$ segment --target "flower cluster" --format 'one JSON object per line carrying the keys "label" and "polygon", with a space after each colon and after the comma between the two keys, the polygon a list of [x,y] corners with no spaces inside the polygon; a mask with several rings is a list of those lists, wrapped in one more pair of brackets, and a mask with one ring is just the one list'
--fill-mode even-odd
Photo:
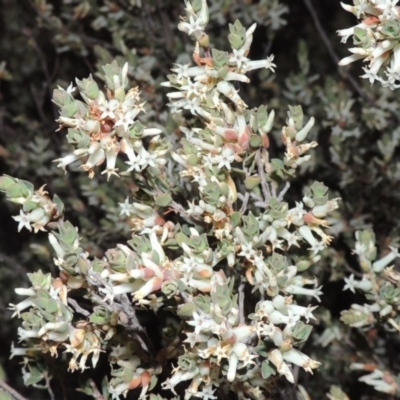
{"label": "flower cluster", "polygon": [[380,81],[384,87],[388,87],[393,90],[400,87],[400,83],[395,83],[400,80],[400,8],[397,4],[398,0],[365,0],[367,1],[354,0],[354,6],[352,6],[342,3],[344,9],[354,14],[361,22],[351,28],[340,30],[337,32],[342,38],[342,42],[346,42],[349,37],[353,37],[353,43],[355,47],[349,49],[352,55],[341,60],[339,65],[346,65],[357,60],[362,59],[370,63],[368,67],[363,67],[365,73],[361,78],[368,79],[372,85],[376,80]]}
{"label": "flower cluster", "polygon": [[[353,304],[350,309],[342,312],[341,319],[345,324],[355,328],[372,327],[380,320],[383,324],[386,330],[400,332],[400,310],[399,306],[400,294],[400,273],[394,269],[393,262],[400,257],[398,250],[390,246],[390,252],[381,258],[377,260],[377,250],[375,242],[375,236],[372,231],[366,230],[356,232],[356,243],[354,252],[358,257],[361,268],[363,272],[360,279],[355,279],[354,273],[345,279],[345,285],[343,290],[361,291],[369,302],[362,304]],[[350,364],[352,369],[372,372],[359,378],[359,380],[372,386],[377,390],[385,393],[396,394],[398,390],[398,384],[389,371],[382,372],[370,359],[367,366],[359,362]]]}
{"label": "flower cluster", "polygon": [[44,190],[44,186],[35,192],[33,185],[29,182],[21,180],[5,175],[0,178],[0,190],[6,194],[8,200],[14,203],[21,205],[22,207],[18,216],[12,218],[18,222],[18,232],[24,227],[30,231],[34,230],[35,233],[46,230],[46,226],[52,221],[57,221],[63,212],[63,205],[59,198],[55,195],[52,201],[48,195],[48,192]]}
{"label": "flower cluster", "polygon": [[[90,178],[95,175],[94,168],[106,162],[106,167],[102,174],[107,174],[108,180],[111,175],[118,175],[118,168],[116,167],[117,157],[120,152],[125,153],[128,159],[128,166],[127,171],[141,172],[148,167],[160,168],[166,163],[163,157],[168,150],[168,145],[159,139],[160,129],[144,127],[136,118],[139,113],[143,111],[144,103],[140,103],[140,94],[138,88],[133,88],[126,92],[128,67],[126,62],[121,69],[115,61],[103,67],[106,92],[101,91],[92,76],[86,79],[76,81],[79,90],[84,102],[74,99],[73,92],[77,89],[71,85],[66,90],[59,88],[54,91],[53,100],[60,110],[60,116],[58,120],[61,128],[68,127],[67,139],[75,148],[74,152],[54,161],[64,169],[68,165],[77,160],[84,160],[80,168],[88,172]],[[143,142],[146,137],[152,137],[148,145]]]}
{"label": "flower cluster", "polygon": [[366,230],[356,232],[356,244],[354,252],[358,257],[363,273],[361,279],[355,279],[354,273],[345,279],[345,283],[344,290],[351,290],[354,294],[355,290],[359,290],[365,293],[367,298],[370,302],[363,305],[353,305],[351,310],[342,312],[342,320],[347,324],[354,327],[361,327],[373,324],[376,320],[375,315],[379,315],[380,318],[386,318],[388,325],[400,332],[400,316],[396,316],[400,310],[398,307],[398,301],[400,297],[400,290],[397,286],[400,281],[400,276],[398,272],[394,270],[392,263],[400,256],[396,248],[391,247],[389,253],[381,259],[377,260],[377,251],[373,232]]}

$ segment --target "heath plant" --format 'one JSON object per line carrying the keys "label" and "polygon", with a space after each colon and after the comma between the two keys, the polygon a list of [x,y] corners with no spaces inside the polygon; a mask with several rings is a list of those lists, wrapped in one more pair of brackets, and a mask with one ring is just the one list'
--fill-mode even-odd
{"label": "heath plant", "polygon": [[[399,256],[395,240],[378,243],[374,232],[362,210],[363,199],[343,204],[339,194],[349,187],[356,193],[357,172],[369,153],[361,150],[362,130],[384,130],[396,113],[390,95],[375,88],[380,108],[373,101],[360,107],[363,121],[357,121],[354,101],[347,90],[327,77],[322,88],[318,75],[311,75],[307,44],[300,42],[298,58],[301,72],[286,77],[283,93],[274,93],[269,105],[249,106],[248,95],[273,84],[276,65],[272,53],[256,61],[249,56],[257,25],[265,25],[271,44],[277,30],[286,24],[287,6],[275,0],[262,0],[243,7],[228,1],[184,0],[185,14],[176,23],[185,44],[175,62],[156,71],[170,73],[159,86],[151,72],[160,58],[172,53],[177,40],[165,34],[163,46],[149,39],[116,4],[110,2],[100,7],[83,1],[73,7],[73,19],[65,12],[56,17],[53,7],[44,1],[38,3],[40,24],[53,31],[59,53],[70,51],[86,58],[85,35],[64,33],[80,19],[88,18],[93,30],[107,29],[119,54],[115,57],[96,44],[97,70],[87,77],[54,89],[52,99],[58,110],[56,137],[65,137],[62,156],[55,159],[53,165],[84,183],[72,188],[83,192],[70,204],[45,187],[8,175],[0,176],[0,188],[7,200],[20,206],[14,218],[19,227],[47,240],[52,250],[52,266],[47,270],[28,273],[29,285],[14,290],[23,299],[8,307],[19,321],[18,342],[11,347],[11,356],[21,359],[24,384],[47,390],[51,396],[58,371],[81,376],[75,388],[96,400],[141,399],[270,399],[278,393],[278,380],[296,391],[298,399],[315,398],[298,381],[299,370],[311,374],[318,369],[332,385],[327,397],[333,400],[350,398],[332,379],[334,354],[341,353],[348,370],[363,371],[359,380],[386,394],[398,395],[400,380],[383,355],[382,341],[369,353],[347,349],[345,339],[355,331],[371,340],[379,327],[389,334],[400,331],[400,277],[394,263]],[[344,42],[352,37],[355,46],[339,64],[346,65],[361,59],[368,62],[362,77],[394,91],[400,85],[400,9],[393,0],[354,0],[354,5],[342,5],[360,20],[356,26],[338,31]],[[344,280],[343,290],[362,293],[362,300],[341,311],[340,321],[333,319],[331,310],[318,306],[325,291],[319,281],[329,266],[332,281]],[[368,174],[378,182],[387,179],[393,187],[400,178],[400,167],[390,167],[398,130],[379,139],[373,161],[388,173],[384,179],[380,169],[368,165]],[[333,193],[323,182],[304,179],[306,172],[319,170],[326,153],[342,173]],[[329,247],[335,236],[353,248],[356,270],[352,269],[337,249]],[[46,162],[54,153],[45,151],[49,139],[34,139],[32,162]],[[81,194],[93,208],[101,207],[101,222],[77,199]],[[314,126],[332,131],[320,148]],[[113,244],[105,252],[91,243],[91,235]],[[216,37],[215,22],[225,25],[231,18],[223,38]],[[129,7],[156,9],[140,1],[132,1]],[[144,57],[129,49],[129,43],[136,47],[142,42]],[[86,214],[78,218],[68,216],[71,209]],[[159,105],[164,92],[168,100],[165,110]],[[39,175],[52,179],[51,167]],[[300,190],[290,183],[304,181]],[[169,23],[161,18],[165,33]]]}
{"label": "heath plant", "polygon": [[[306,140],[315,118],[305,120],[301,106],[289,107],[286,125],[282,127],[283,156],[274,158],[269,149],[269,134],[274,124],[274,112],[263,105],[251,110],[240,96],[237,83],[250,83],[247,72],[263,68],[274,72],[273,54],[256,62],[248,58],[256,24],[244,28],[239,20],[229,26],[230,52],[214,48],[205,29],[210,18],[207,1],[185,1],[186,14],[177,27],[195,41],[192,64],[175,64],[165,84],[171,113],[182,113],[186,123],[180,127],[180,141],[173,147],[161,129],[144,126],[138,118],[144,107],[138,87],[128,88],[128,64],[120,65],[115,61],[104,66],[103,87],[91,76],[65,88],[54,89],[53,100],[61,112],[58,121],[62,133],[66,127],[70,153],[54,161],[64,170],[73,162],[91,178],[100,173],[111,179],[129,179],[135,187],[120,204],[120,211],[133,232],[130,239],[107,251],[103,258],[93,258],[82,246],[77,227],[66,219],[62,202],[55,194],[52,198],[44,187],[37,190],[28,182],[8,176],[1,177],[0,187],[9,201],[19,204],[18,229],[47,232],[59,273],[56,277],[39,271],[28,276],[32,287],[15,289],[25,299],[9,306],[23,323],[17,332],[25,347],[13,347],[11,355],[24,357],[23,373],[26,384],[40,384],[51,372],[37,366],[37,356],[48,353],[55,357],[67,357],[70,372],[97,367],[100,358],[107,359],[111,371],[103,378],[102,393],[103,398],[117,399],[138,387],[142,399],[156,389],[175,393],[180,382],[186,382],[184,398],[216,399],[233,391],[244,398],[266,397],[273,375],[281,375],[294,384],[293,365],[312,373],[320,364],[301,350],[311,331],[310,320],[322,293],[317,281],[306,271],[321,258],[319,254],[332,240],[325,232],[329,224],[324,218],[338,207],[338,199],[330,199],[326,185],[316,181],[304,196],[291,206],[283,199],[298,168],[310,159],[309,151],[318,145]],[[169,312],[174,323],[164,327],[162,344],[152,342],[148,332],[151,327],[142,325],[137,316],[138,309],[154,313]],[[87,394],[96,395],[97,391],[89,384],[84,389]]]}

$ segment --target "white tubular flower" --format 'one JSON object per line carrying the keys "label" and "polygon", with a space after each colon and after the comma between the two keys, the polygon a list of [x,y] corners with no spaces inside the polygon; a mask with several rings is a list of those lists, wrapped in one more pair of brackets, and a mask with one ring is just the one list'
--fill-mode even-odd
{"label": "white tubular flower", "polygon": [[[64,337],[68,339],[69,335],[68,327],[66,323],[67,322],[61,321],[59,322],[49,322],[42,326],[38,333],[38,336],[42,336],[46,334],[50,331],[56,331],[56,333],[60,333],[62,332],[67,335]],[[61,339],[64,340],[66,339]]]}
{"label": "white tubular flower", "polygon": [[293,348],[292,349],[286,352],[282,353],[283,357],[284,360],[293,364],[297,365],[301,367],[308,372],[312,373],[312,369],[314,369],[318,368],[321,364],[321,363],[315,360],[313,360],[309,357],[303,353]]}
{"label": "white tubular flower", "polygon": [[[342,43],[346,43],[349,38],[354,34],[354,28],[356,27],[350,27],[352,28],[348,28],[340,30],[337,31],[337,34],[342,37],[341,41]],[[342,5],[343,7],[343,3],[341,3]]]}
{"label": "white tubular flower", "polygon": [[[129,283],[122,283],[124,284],[117,285],[112,287],[113,296],[117,296],[121,294],[130,293],[134,292],[137,288],[137,284]],[[106,291],[100,290],[104,293],[106,293]]]}
{"label": "white tubular flower", "polygon": [[58,162],[57,166],[58,168],[62,168],[65,172],[66,174],[66,166],[77,160],[79,160],[82,156],[83,155],[78,155],[74,153],[68,155],[62,158],[56,159],[52,162]]}
{"label": "white tubular flower", "polygon": [[135,292],[134,293],[134,300],[139,301],[143,299],[143,298],[156,291],[161,289],[162,284],[162,280],[161,279],[157,277],[152,277],[154,278],[149,279],[140,289]]}
{"label": "white tubular flower", "polygon": [[126,62],[121,70],[121,76],[122,80],[121,84],[124,89],[126,87],[128,83],[128,79],[127,77],[129,66],[128,62]]}
{"label": "white tubular flower", "polygon": [[378,56],[370,63],[370,69],[371,73],[373,73],[377,74],[380,69],[387,59],[388,55],[383,53],[386,53],[385,50],[386,49],[381,49],[382,54]]}
{"label": "white tubular flower", "polygon": [[250,81],[250,79],[245,75],[241,73],[233,72],[228,72],[225,78],[227,82],[228,81],[239,81],[245,83],[249,83]]}
{"label": "white tubular flower", "polygon": [[393,307],[392,306],[388,304],[379,311],[380,316],[383,317],[388,315],[392,313],[393,309]]}
{"label": "white tubular flower", "polygon": [[287,310],[287,306],[286,299],[285,297],[281,295],[278,295],[274,297],[272,301],[274,308],[286,314]]}
{"label": "white tubular flower", "polygon": [[109,149],[106,152],[106,157],[107,161],[106,168],[101,174],[107,174],[107,179],[108,181],[111,175],[119,176],[117,172],[118,168],[115,167],[119,150],[119,144],[114,146],[113,146]]}
{"label": "white tubular flower", "polygon": [[149,236],[150,241],[152,246],[152,250],[157,252],[157,253],[159,257],[160,264],[162,264],[165,262],[166,258],[165,252],[164,251],[161,245],[158,240],[157,236],[154,230],[153,231]]}
{"label": "white tubular flower", "polygon": [[160,129],[156,128],[145,128],[143,131],[142,137],[146,137],[159,135],[159,134],[163,132]]}
{"label": "white tubular flower", "polygon": [[180,370],[176,371],[174,374],[171,378],[166,379],[161,385],[164,390],[171,390],[176,396],[176,393],[174,389],[176,385],[180,383],[183,379],[184,372]]}
{"label": "white tubular flower", "polygon": [[104,161],[105,157],[105,152],[103,149],[99,148],[99,149],[91,154],[90,155],[86,163],[80,166],[85,171],[87,171],[91,169],[95,166],[102,163]]}
{"label": "white tubular flower", "polygon": [[257,25],[258,24],[254,23],[247,29],[245,34],[246,38],[250,38],[254,32],[257,26]]}
{"label": "white tubular flower", "polygon": [[268,300],[258,303],[258,309],[257,314],[262,318],[266,316],[269,317],[269,316],[275,309],[275,308],[272,302]]}
{"label": "white tubular flower", "polygon": [[319,303],[321,300],[319,296],[323,294],[322,289],[321,291],[322,286],[319,287],[314,289],[306,288],[294,285],[290,285],[284,288],[285,291],[290,294],[296,294],[310,296],[314,297]]}
{"label": "white tubular flower", "polygon": [[57,255],[58,259],[63,259],[65,253],[58,241],[56,237],[51,233],[49,233],[48,238],[48,239],[50,243]]}
{"label": "white tubular flower", "polygon": [[398,44],[396,44],[393,49],[393,57],[392,57],[390,66],[393,71],[399,71],[400,69],[400,43]]}
{"label": "white tubular flower", "polygon": [[382,11],[382,17],[385,18],[390,19],[395,18],[399,18],[399,11],[397,6],[398,2],[398,0],[385,0],[387,1],[381,3],[378,1],[376,1],[376,7],[377,9]]}
{"label": "white tubular flower", "polygon": [[246,63],[246,72],[253,70],[262,68],[269,69],[273,72],[275,72],[276,64],[273,63],[274,55],[272,55],[267,58],[268,59],[262,60],[250,61]]}
{"label": "white tubular flower", "polygon": [[355,293],[355,289],[359,289],[365,292],[371,291],[372,287],[372,282],[364,277],[361,281],[354,280],[354,274],[351,274],[349,278],[344,278],[345,282],[345,287],[344,285],[343,290],[349,290]]}
{"label": "white tubular flower", "polygon": [[85,120],[80,124],[80,128],[90,134],[94,134],[98,132],[100,128],[100,124],[98,120]]}
{"label": "white tubular flower", "polygon": [[318,306],[311,307],[311,306],[306,307],[297,305],[298,304],[291,304],[287,305],[287,307],[292,313],[293,315],[297,315],[305,318],[307,323],[308,323],[310,319],[312,319],[316,320],[315,316],[312,313]]}
{"label": "white tubular flower", "polygon": [[374,272],[379,273],[393,261],[400,256],[399,255],[398,249],[391,247],[390,246],[391,252],[381,259],[373,263],[372,266]]}
{"label": "white tubular flower", "polygon": [[276,367],[278,372],[280,375],[284,375],[286,378],[290,383],[294,383],[294,378],[292,372],[291,372],[289,367],[285,362],[282,353],[277,349],[273,349],[268,355],[268,360]]}
{"label": "white tubular flower", "polygon": [[350,56],[348,56],[339,61],[339,65],[341,66],[345,66],[358,60],[365,58],[365,56],[360,54],[353,54]]}
{"label": "white tubular flower", "polygon": [[329,212],[333,211],[339,207],[338,200],[339,202],[340,198],[338,198],[327,201],[326,204],[319,206],[315,206],[311,211],[311,212],[315,217],[320,218],[325,217]]}
{"label": "white tubular flower", "polygon": [[232,352],[229,357],[229,363],[228,367],[227,378],[228,382],[233,382],[235,378],[236,374],[237,367],[238,363],[238,356],[233,352]]}
{"label": "white tubular flower", "polygon": [[233,85],[229,83],[226,81],[219,81],[217,85],[217,90],[224,95],[238,106],[240,109],[247,108],[247,106],[242,99],[241,99]]}
{"label": "white tubular flower", "polygon": [[147,253],[142,253],[142,257],[143,265],[150,270],[154,272],[154,275],[160,278],[160,279],[163,278],[163,271],[159,265],[158,265],[149,258],[148,257],[146,254]]}
{"label": "white tubular flower", "polygon": [[312,246],[314,246],[317,244],[317,240],[316,239],[313,235],[311,230],[308,226],[304,225],[299,228],[299,232],[302,237]]}
{"label": "white tubular flower", "polygon": [[80,127],[83,121],[82,119],[65,117],[61,116],[60,116],[58,120],[56,121],[62,124],[72,128],[76,128]]}
{"label": "white tubular flower", "polygon": [[305,140],[309,132],[314,125],[315,121],[314,117],[311,117],[307,124],[301,129],[296,133],[295,137],[296,141],[301,141]]}
{"label": "white tubular flower", "polygon": [[256,331],[256,327],[254,326],[249,325],[245,325],[243,326],[238,326],[232,329],[232,331],[236,338],[238,342],[243,341],[245,341],[250,335]]}
{"label": "white tubular flower", "polygon": [[27,308],[28,308],[34,305],[33,301],[29,298],[26,299],[16,305],[11,303],[10,302],[9,309],[14,312],[12,316],[13,317],[17,314],[19,318],[20,317],[20,313]]}
{"label": "white tubular flower", "polygon": [[16,356],[20,357],[23,356],[31,355],[39,352],[40,351],[33,347],[19,348],[15,347],[13,342],[12,341],[10,355],[9,359],[11,359]]}
{"label": "white tubular flower", "polygon": [[17,288],[14,290],[16,294],[26,296],[34,296],[36,295],[36,291],[32,288]]}
{"label": "white tubular flower", "polygon": [[280,324],[284,324],[288,326],[294,326],[299,319],[300,319],[300,315],[293,315],[291,311],[287,311],[289,315],[284,315],[275,309],[269,316],[269,320],[274,324],[276,325]]}
{"label": "white tubular flower", "polygon": [[275,346],[279,347],[283,344],[284,340],[284,335],[282,331],[278,328],[276,328],[269,335],[273,342]]}
{"label": "white tubular flower", "polygon": [[20,327],[18,329],[18,334],[21,342],[22,341],[32,338],[37,338],[39,337],[38,332],[40,332],[36,329],[26,330]]}

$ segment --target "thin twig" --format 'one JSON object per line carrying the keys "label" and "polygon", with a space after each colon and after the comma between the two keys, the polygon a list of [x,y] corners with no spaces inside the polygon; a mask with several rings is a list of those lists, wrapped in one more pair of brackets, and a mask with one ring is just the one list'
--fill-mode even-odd
{"label": "thin twig", "polygon": [[268,36],[268,40],[267,44],[265,48],[265,54],[264,58],[267,58],[269,56],[272,46],[275,36],[275,32],[271,32]]}
{"label": "thin twig", "polygon": [[14,389],[8,385],[5,381],[0,378],[0,388],[4,390],[6,392],[11,395],[11,397],[15,400],[29,400],[20,394]]}
{"label": "thin twig", "polygon": [[182,215],[186,215],[188,218],[189,216],[186,211],[183,207],[183,206],[178,203],[174,201],[171,202],[171,207],[177,214]]}
{"label": "thin twig", "polygon": [[75,310],[77,312],[87,317],[90,316],[90,312],[84,309],[79,305],[75,299],[69,298],[68,297],[68,302]]}
{"label": "thin twig", "polygon": [[95,383],[91,378],[89,381],[89,383],[93,391],[93,395],[92,395],[95,400],[107,400],[101,393],[97,387]]}
{"label": "thin twig", "polygon": [[170,205],[170,207],[173,211],[187,222],[192,223],[192,218],[195,219],[196,219],[193,215],[193,217],[189,215],[186,211],[183,206],[174,201],[172,201]]}
{"label": "thin twig", "polygon": [[107,309],[111,313],[115,311],[113,307],[103,300],[103,298],[95,293],[91,293],[90,296],[91,300],[100,305],[101,305]]}
{"label": "thin twig", "polygon": [[[136,315],[136,311],[131,302],[126,294],[123,294],[116,297],[120,304],[114,303],[118,308],[118,305],[120,309],[127,317],[128,321],[128,325],[124,325],[128,332],[132,333],[135,338],[139,341],[144,350],[145,350],[149,353],[155,354],[155,350],[151,340],[147,333],[146,329],[141,325]],[[145,340],[144,342],[143,337]]]}
{"label": "thin twig", "polygon": [[240,209],[240,213],[243,214],[246,212],[250,196],[249,192],[246,192],[242,199],[242,205]]}
{"label": "thin twig", "polygon": [[[120,295],[115,298],[120,302],[114,301],[111,306],[106,302],[100,296],[95,293],[91,293],[91,299],[95,302],[105,307],[108,311],[113,312],[119,312],[119,319],[120,323],[124,326],[128,334],[139,342],[143,349],[149,353],[153,352],[155,355],[153,346],[151,341],[147,334],[146,330],[142,327],[137,318],[135,310],[131,303],[126,295]],[[144,336],[146,340],[146,343],[143,339],[140,335]]]}
{"label": "thin twig", "polygon": [[[91,295],[92,300],[102,305],[111,312],[118,312],[120,321],[125,328],[128,334],[139,341],[139,342],[145,351],[154,353],[154,349],[151,341],[147,334],[146,330],[141,325],[137,318],[135,310],[131,302],[126,294],[118,295],[110,305],[96,293],[92,292]],[[106,286],[106,283],[101,278],[99,274],[94,273],[87,275],[87,279],[90,284],[97,287]],[[140,335],[141,335],[145,338],[147,343],[145,343]]]}
{"label": "thin twig", "polygon": [[239,299],[238,298],[239,304],[239,323],[240,325],[244,325],[246,324],[245,320],[244,311],[244,307],[245,293],[244,295],[245,283],[243,277],[241,277],[241,282],[238,289],[238,293]]}
{"label": "thin twig", "polygon": [[256,159],[258,170],[261,180],[261,185],[264,196],[265,203],[268,205],[271,197],[271,192],[269,187],[268,186],[265,173],[264,166],[263,161],[262,163],[261,155],[260,151],[257,151],[256,155]]}
{"label": "thin twig", "polygon": [[264,208],[268,208],[268,204],[265,203],[261,196],[259,196],[256,194],[252,192],[251,191],[250,196],[254,201],[254,205],[257,207]]}
{"label": "thin twig", "polygon": [[[331,43],[322,26],[320,22],[317,14],[310,0],[303,0],[312,17],[314,24],[324,43],[329,53],[337,66],[338,62],[339,64],[340,59],[333,48]],[[365,92],[355,79],[344,69],[339,70],[344,78],[347,79],[359,95],[369,102],[374,105],[375,103],[373,98],[369,94]]]}
{"label": "thin twig", "polygon": [[286,194],[290,187],[290,183],[288,182],[287,181],[284,187],[279,194],[277,198],[278,201],[282,201],[285,194]]}
{"label": "thin twig", "polygon": [[278,184],[276,182],[272,181],[270,186],[271,188],[272,197],[275,198],[277,198],[277,186]]}
{"label": "thin twig", "polygon": [[358,271],[357,271],[350,266],[347,262],[344,262],[343,264],[346,269],[357,277],[362,278],[364,274],[362,272]]}
{"label": "thin twig", "polygon": [[[245,195],[238,196],[242,202],[242,205],[239,212],[243,215],[246,212],[248,204],[250,197],[250,193],[246,191],[245,194]],[[245,173],[246,179],[251,176],[251,173],[249,171],[249,170],[246,165],[245,160],[243,160],[242,167],[242,171]],[[253,162],[254,164],[254,159]]]}
{"label": "thin twig", "polygon": [[45,376],[46,384],[46,388],[49,394],[50,398],[50,400],[55,400],[55,396],[50,384],[52,377],[46,374]]}

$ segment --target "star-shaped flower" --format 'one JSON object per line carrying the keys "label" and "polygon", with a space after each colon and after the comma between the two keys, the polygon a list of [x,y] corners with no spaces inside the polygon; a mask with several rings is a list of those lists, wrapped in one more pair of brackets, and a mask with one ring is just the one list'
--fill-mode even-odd
{"label": "star-shaped flower", "polygon": [[132,211],[132,207],[130,203],[129,204],[129,200],[128,196],[124,202],[125,203],[119,203],[120,209],[121,207],[120,215],[124,215],[124,214],[128,216],[130,215]]}
{"label": "star-shaped flower", "polygon": [[24,213],[21,209],[20,211],[20,215],[19,216],[15,216],[11,217],[16,221],[19,222],[18,227],[18,233],[24,227],[30,231],[32,231],[32,229],[29,218],[29,215]]}
{"label": "star-shaped flower", "polygon": [[118,106],[119,104],[118,100],[114,99],[113,99],[104,104],[105,105],[100,106],[100,110],[102,111],[100,118],[103,119],[107,118],[114,119],[116,118],[116,116],[114,112]]}

